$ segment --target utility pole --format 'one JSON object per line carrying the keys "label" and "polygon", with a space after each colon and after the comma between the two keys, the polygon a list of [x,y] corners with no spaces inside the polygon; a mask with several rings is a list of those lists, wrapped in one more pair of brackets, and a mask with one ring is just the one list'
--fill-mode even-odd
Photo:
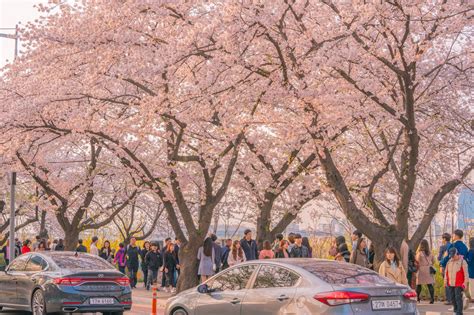
{"label": "utility pole", "polygon": [[16,176],[16,172],[12,172],[9,179],[10,189],[10,225],[9,240],[10,238],[9,245],[9,256],[11,262],[15,257],[15,196]]}
{"label": "utility pole", "polygon": [[[11,188],[10,193],[10,207],[11,205],[10,214],[10,221],[9,242],[9,257],[11,262],[15,257],[15,196],[16,176],[16,172],[11,172],[9,180],[10,188]],[[0,28],[0,30],[9,30],[7,31],[15,30],[14,35],[6,33],[0,33],[0,38],[15,39],[14,54],[14,61],[18,57],[19,39],[19,29],[18,24],[13,28]]]}

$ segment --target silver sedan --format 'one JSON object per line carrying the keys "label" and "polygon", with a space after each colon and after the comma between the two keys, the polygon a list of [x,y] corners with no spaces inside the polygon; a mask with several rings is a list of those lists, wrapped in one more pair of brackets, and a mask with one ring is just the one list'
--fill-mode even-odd
{"label": "silver sedan", "polygon": [[349,263],[315,259],[278,259],[246,262],[224,270],[197,287],[183,292],[168,300],[165,315],[274,315],[341,314],[418,314],[416,306],[416,293],[406,286],[397,284],[368,269]]}

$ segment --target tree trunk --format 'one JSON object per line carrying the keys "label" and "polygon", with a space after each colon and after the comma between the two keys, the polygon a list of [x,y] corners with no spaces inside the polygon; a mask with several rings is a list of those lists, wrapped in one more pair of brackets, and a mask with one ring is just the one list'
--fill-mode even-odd
{"label": "tree trunk", "polygon": [[256,239],[259,249],[262,249],[263,243],[266,240],[273,241],[273,235],[271,235],[271,210],[274,202],[269,202],[260,207],[259,208],[259,217],[257,218],[257,222]]}
{"label": "tree trunk", "polygon": [[401,231],[398,231],[393,228],[395,226],[391,226],[384,235],[380,235],[371,239],[372,244],[374,245],[375,251],[374,266],[374,270],[377,271],[384,260],[385,259],[384,255],[386,248],[390,246],[395,248],[401,261],[400,251],[401,245],[404,238]]}
{"label": "tree trunk", "polygon": [[184,243],[180,249],[179,254],[179,258],[181,271],[180,272],[180,276],[178,280],[177,288],[178,292],[180,292],[198,285],[198,269],[199,263],[197,259],[197,254],[199,249],[202,245],[204,240],[199,237],[194,239],[190,239],[187,243]]}
{"label": "tree trunk", "polygon": [[[49,236],[48,231],[46,227],[46,220],[47,212],[44,210],[41,211],[40,225],[40,229],[39,236],[44,239],[49,239]],[[37,210],[38,213],[38,206],[36,206]]]}
{"label": "tree trunk", "polygon": [[64,238],[65,246],[65,250],[68,251],[73,251],[77,248],[78,244],[79,236],[79,231],[77,230],[70,230],[65,233],[65,240]]}

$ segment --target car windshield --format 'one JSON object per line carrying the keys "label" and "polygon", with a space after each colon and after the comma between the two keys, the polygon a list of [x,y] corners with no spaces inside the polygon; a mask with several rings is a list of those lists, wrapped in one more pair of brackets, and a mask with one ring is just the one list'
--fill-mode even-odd
{"label": "car windshield", "polygon": [[76,270],[107,270],[114,269],[112,265],[111,265],[102,258],[88,255],[78,254],[80,255],[56,255],[52,257],[57,266],[61,269]]}
{"label": "car windshield", "polygon": [[377,273],[353,264],[349,264],[344,262],[314,262],[312,263],[298,264],[299,266],[308,271],[327,283],[335,285],[344,285],[359,286],[379,284],[379,285],[394,284],[389,280],[381,276]]}

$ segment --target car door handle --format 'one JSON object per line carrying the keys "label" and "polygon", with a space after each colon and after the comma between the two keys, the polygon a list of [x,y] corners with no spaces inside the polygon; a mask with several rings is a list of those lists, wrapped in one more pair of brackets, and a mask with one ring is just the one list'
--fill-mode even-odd
{"label": "car door handle", "polygon": [[230,303],[236,305],[234,304],[238,304],[242,301],[240,299],[236,298],[235,298],[234,299],[230,301]]}
{"label": "car door handle", "polygon": [[279,300],[280,302],[291,299],[289,297],[285,295],[282,295],[276,299]]}

